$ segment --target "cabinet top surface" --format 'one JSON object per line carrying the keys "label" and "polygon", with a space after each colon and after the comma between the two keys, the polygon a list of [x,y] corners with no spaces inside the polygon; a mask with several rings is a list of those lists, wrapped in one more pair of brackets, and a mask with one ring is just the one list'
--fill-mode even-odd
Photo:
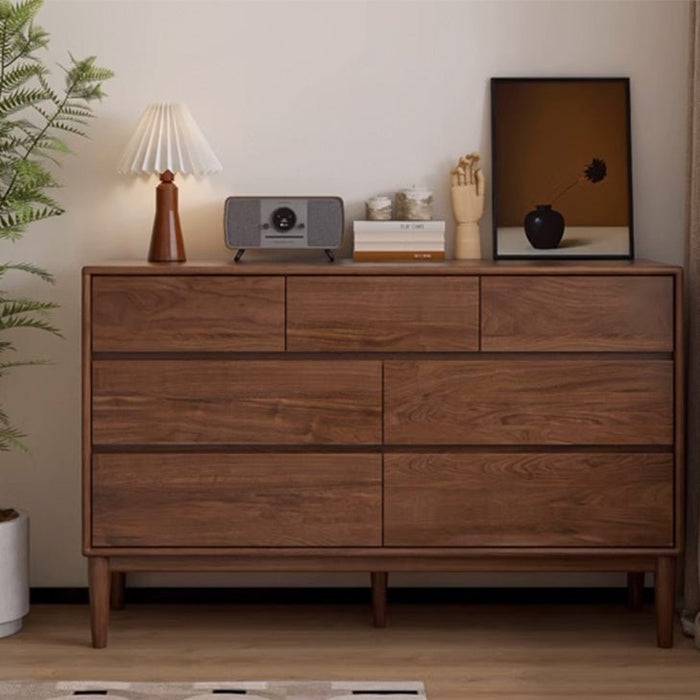
{"label": "cabinet top surface", "polygon": [[251,261],[193,260],[182,263],[150,263],[139,260],[116,261],[83,267],[83,273],[89,275],[315,275],[321,276],[334,275],[549,275],[593,274],[630,275],[679,274],[681,267],[641,260],[631,261],[624,260],[558,261],[509,261],[453,260],[438,262],[423,262],[369,263],[342,259],[332,263],[321,261]]}

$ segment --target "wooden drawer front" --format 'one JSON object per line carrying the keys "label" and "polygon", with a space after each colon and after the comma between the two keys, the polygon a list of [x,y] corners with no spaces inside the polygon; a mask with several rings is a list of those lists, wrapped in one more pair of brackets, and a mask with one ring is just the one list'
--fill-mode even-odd
{"label": "wooden drawer front", "polygon": [[632,444],[672,445],[673,441],[673,362],[663,360],[503,359],[498,360],[452,361],[386,361],[385,366],[385,441],[390,444]]}
{"label": "wooden drawer front", "polygon": [[381,456],[377,454],[98,454],[93,457],[93,546],[189,546],[193,547],[240,546],[373,546],[381,544]]}
{"label": "wooden drawer front", "polygon": [[385,456],[385,546],[571,546],[575,547],[652,546],[673,546],[673,459],[671,454],[556,454],[390,454]]}
{"label": "wooden drawer front", "polygon": [[673,280],[672,276],[597,276],[575,277],[545,276],[482,277],[482,351],[673,351]]}
{"label": "wooden drawer front", "polygon": [[184,276],[95,276],[92,280],[92,351],[284,351],[284,279],[276,277]]}
{"label": "wooden drawer front", "polygon": [[204,444],[305,444],[317,443],[376,444],[381,441],[381,363],[368,361],[303,361],[267,360],[257,361],[215,360],[184,361],[168,360],[102,360],[93,362],[93,442],[97,444],[162,444],[181,445]]}
{"label": "wooden drawer front", "polygon": [[478,277],[436,277],[386,276],[356,278],[340,277],[289,277],[287,284],[288,324],[288,350],[296,351],[478,351]]}

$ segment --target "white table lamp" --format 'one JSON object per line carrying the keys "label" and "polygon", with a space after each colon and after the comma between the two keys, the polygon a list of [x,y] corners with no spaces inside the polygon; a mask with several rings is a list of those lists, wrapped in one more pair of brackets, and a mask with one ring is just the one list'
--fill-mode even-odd
{"label": "white table lamp", "polygon": [[143,113],[119,163],[118,171],[122,173],[154,173],[160,176],[160,183],[156,189],[156,210],[148,258],[152,262],[182,262],[186,260],[178,212],[178,191],[173,181],[175,173],[201,175],[222,171],[222,166],[187,108],[184,104],[150,104]]}

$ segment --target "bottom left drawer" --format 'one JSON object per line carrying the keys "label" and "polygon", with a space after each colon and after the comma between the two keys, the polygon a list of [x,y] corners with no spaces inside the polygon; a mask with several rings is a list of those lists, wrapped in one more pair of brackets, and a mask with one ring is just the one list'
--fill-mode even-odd
{"label": "bottom left drawer", "polygon": [[92,455],[91,543],[93,547],[256,547],[380,546],[381,542],[381,455],[374,453],[353,454],[291,453],[175,453],[106,453]]}

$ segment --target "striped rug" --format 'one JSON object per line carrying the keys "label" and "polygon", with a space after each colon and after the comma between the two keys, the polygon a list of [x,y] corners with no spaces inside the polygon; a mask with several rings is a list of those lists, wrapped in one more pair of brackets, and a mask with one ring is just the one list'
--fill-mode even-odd
{"label": "striped rug", "polygon": [[303,681],[164,683],[73,681],[50,682],[30,681],[0,681],[0,700],[84,700],[104,698],[110,700],[221,700],[237,698],[247,700],[426,700],[424,685],[419,682],[399,682]]}

